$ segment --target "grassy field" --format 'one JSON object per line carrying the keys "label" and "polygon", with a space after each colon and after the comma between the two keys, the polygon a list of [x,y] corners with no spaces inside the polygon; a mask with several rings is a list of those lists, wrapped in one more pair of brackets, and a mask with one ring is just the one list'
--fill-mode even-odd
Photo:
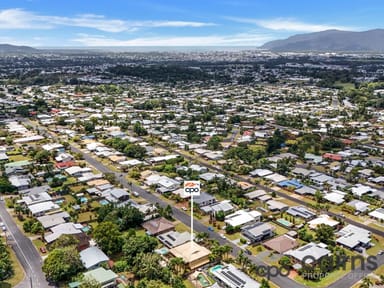
{"label": "grassy field", "polygon": [[2,282],[0,282],[0,288],[9,288],[14,287],[23,280],[25,276],[22,268],[13,250],[9,248],[11,259],[13,263],[14,272],[14,276],[7,280]]}
{"label": "grassy field", "polygon": [[343,90],[347,90],[355,88],[355,85],[352,83],[346,83],[338,81],[336,81],[334,85],[334,86],[338,88],[342,88]]}
{"label": "grassy field", "polygon": [[178,222],[175,226],[175,230],[181,233],[181,232],[185,232],[186,231],[190,232],[190,228],[184,224],[180,222]]}
{"label": "grassy field", "polygon": [[31,158],[21,155],[23,154],[19,154],[17,155],[13,155],[9,156],[9,161],[11,162],[22,161],[27,160],[31,160]]}
{"label": "grassy field", "polygon": [[368,254],[373,256],[377,255],[377,254],[380,250],[384,250],[384,238],[376,235],[375,234],[373,238],[372,236],[372,240],[371,243],[375,245],[374,246],[368,249],[367,252]]}
{"label": "grassy field", "polygon": [[92,212],[83,212],[85,213],[81,213],[77,216],[79,217],[78,220],[79,223],[82,223],[95,220],[97,218],[95,214]]}

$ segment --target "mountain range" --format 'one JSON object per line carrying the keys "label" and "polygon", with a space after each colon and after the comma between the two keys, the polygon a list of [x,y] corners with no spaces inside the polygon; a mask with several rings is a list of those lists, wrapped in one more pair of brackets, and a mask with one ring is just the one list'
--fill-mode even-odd
{"label": "mountain range", "polygon": [[343,52],[384,52],[384,29],[375,29],[366,31],[358,32],[335,30],[329,30],[311,33],[295,35],[283,40],[276,40],[265,43],[261,48],[276,51],[300,51]]}
{"label": "mountain range", "polygon": [[27,46],[21,46],[6,44],[0,44],[0,53],[3,54],[25,54],[38,53],[41,52],[37,49]]}

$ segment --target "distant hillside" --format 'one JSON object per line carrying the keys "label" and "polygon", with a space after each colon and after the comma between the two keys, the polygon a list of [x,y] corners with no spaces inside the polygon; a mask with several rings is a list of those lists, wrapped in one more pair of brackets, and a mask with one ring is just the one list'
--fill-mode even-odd
{"label": "distant hillside", "polygon": [[25,46],[19,46],[7,44],[0,44],[0,53],[5,54],[17,53],[18,54],[29,53],[27,54],[34,53],[38,53],[39,51],[40,50],[31,47]]}
{"label": "distant hillside", "polygon": [[283,40],[277,40],[265,43],[261,48],[276,51],[325,51],[334,52],[338,51],[355,52],[384,52],[384,28],[360,32],[356,32],[335,30],[327,30],[325,31],[312,33],[295,35]]}

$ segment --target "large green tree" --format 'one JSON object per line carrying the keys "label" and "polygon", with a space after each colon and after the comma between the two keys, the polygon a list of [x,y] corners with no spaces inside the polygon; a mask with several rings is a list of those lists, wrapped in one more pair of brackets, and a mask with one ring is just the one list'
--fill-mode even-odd
{"label": "large green tree", "polygon": [[77,245],[79,242],[79,240],[72,235],[69,235],[63,234],[55,241],[51,244],[49,248],[52,250],[58,248],[62,248],[70,246],[77,246]]}
{"label": "large green tree", "polygon": [[157,241],[156,238],[146,235],[129,235],[124,241],[123,249],[124,258],[127,262],[128,263],[132,263],[137,255],[140,253],[148,253],[153,252],[153,251],[157,245]]}
{"label": "large green tree", "polygon": [[334,243],[334,231],[332,227],[328,225],[324,224],[319,224],[321,225],[318,225],[315,231],[316,237],[317,240],[324,243],[328,245],[333,245]]}
{"label": "large green tree", "polygon": [[96,242],[99,246],[106,254],[111,255],[117,253],[121,251],[122,243],[122,234],[119,230],[117,224],[108,221],[100,223],[94,230],[93,235]]}
{"label": "large green tree", "polygon": [[16,189],[16,187],[11,184],[7,178],[3,176],[4,177],[0,177],[0,193],[11,193],[15,191]]}
{"label": "large green tree", "polygon": [[42,269],[48,279],[55,282],[63,281],[68,280],[82,270],[83,266],[78,252],[74,246],[68,247],[55,249],[51,252],[49,254],[45,260]]}
{"label": "large green tree", "polygon": [[2,241],[0,238],[0,281],[6,280],[12,276],[14,272],[11,260],[10,258],[10,254],[6,247],[6,246]]}

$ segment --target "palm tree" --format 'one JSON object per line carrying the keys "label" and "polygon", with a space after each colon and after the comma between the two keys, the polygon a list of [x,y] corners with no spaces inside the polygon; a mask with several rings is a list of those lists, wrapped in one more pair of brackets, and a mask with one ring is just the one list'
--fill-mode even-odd
{"label": "palm tree", "polygon": [[226,261],[224,260],[228,259],[229,255],[229,253],[231,253],[233,249],[232,248],[232,247],[227,244],[225,244],[225,245],[221,247],[221,249],[223,253],[223,260]]}
{"label": "palm tree", "polygon": [[364,279],[363,277],[362,284],[358,287],[363,288],[368,288],[372,286],[373,284],[370,278],[366,277]]}
{"label": "palm tree", "polygon": [[384,275],[380,275],[379,278],[380,278],[380,282],[383,286],[384,282]]}
{"label": "palm tree", "polygon": [[240,265],[243,266],[243,265],[246,260],[244,259],[248,258],[244,255],[244,251],[242,250],[240,250],[240,251],[236,258],[236,262]]}
{"label": "palm tree", "polygon": [[185,271],[185,264],[186,264],[183,259],[179,257],[175,257],[170,260],[168,264],[170,269],[174,271],[175,273],[179,275],[183,275]]}
{"label": "palm tree", "polygon": [[197,242],[203,242],[201,243],[205,244],[207,239],[209,238],[209,234],[206,232],[198,232],[197,234],[196,232],[195,240],[196,238]]}

